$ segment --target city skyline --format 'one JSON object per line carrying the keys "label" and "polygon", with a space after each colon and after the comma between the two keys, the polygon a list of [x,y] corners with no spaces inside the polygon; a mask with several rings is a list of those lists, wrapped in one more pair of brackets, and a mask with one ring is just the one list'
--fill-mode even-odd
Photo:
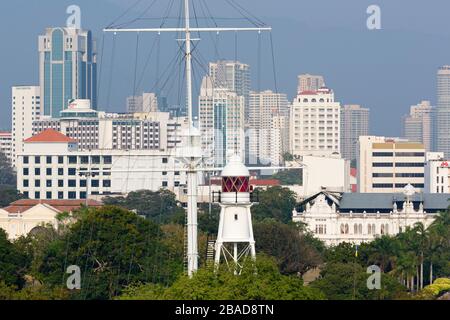
{"label": "city skyline", "polygon": [[[378,31],[369,31],[365,25],[367,4],[351,1],[338,7],[328,1],[320,1],[316,4],[306,3],[296,4],[280,4],[288,9],[273,15],[271,9],[273,5],[263,0],[254,12],[274,28],[274,35],[278,80],[278,91],[288,94],[289,101],[294,98],[297,84],[297,76],[302,73],[321,74],[327,81],[327,85],[334,90],[337,99],[343,104],[360,104],[372,109],[371,125],[372,133],[399,137],[401,130],[401,116],[406,113],[410,105],[422,100],[429,100],[436,106],[436,82],[435,75],[437,68],[449,62],[450,50],[442,39],[447,36],[444,21],[437,19],[420,26],[407,26],[404,19],[396,20],[403,9],[413,17],[418,17],[420,13],[441,15],[437,12],[420,4],[408,6],[379,1],[383,14],[383,29]],[[57,6],[43,0],[38,6],[27,4],[22,9],[26,23],[16,27],[21,40],[20,45],[15,41],[10,41],[16,52],[25,63],[1,65],[8,77],[0,77],[0,103],[6,115],[0,121],[0,128],[9,129],[10,124],[4,120],[10,113],[10,96],[9,89],[13,84],[38,85],[37,37],[49,26],[63,26],[67,17],[65,10],[70,3],[62,0]],[[77,3],[82,9],[82,28],[91,30],[99,43],[102,37],[100,30],[122,11],[123,7],[117,6],[120,2],[103,0],[93,4],[83,0]],[[115,81],[111,96],[106,100],[108,68],[104,63],[98,109],[108,111],[124,111],[126,97],[132,95],[132,90]],[[258,76],[255,46],[251,43],[242,43],[238,60],[249,64],[253,70],[252,89],[257,89],[258,78],[262,77],[261,90],[272,89],[270,63]],[[345,21],[339,14],[325,18],[317,14],[320,7],[349,11],[344,16],[350,18]],[[128,84],[133,63],[120,67],[115,76]],[[223,42],[221,48],[224,52],[224,58],[233,59],[235,49],[225,46],[233,41],[229,39]],[[25,18],[41,10],[47,10],[53,18],[44,20]],[[2,11],[17,10],[21,1],[14,3],[1,3]],[[300,41],[285,40],[283,36],[289,30],[302,36]],[[135,41],[135,37],[125,38],[118,47],[130,46]],[[317,36],[326,33],[332,35],[327,43],[319,42]],[[307,47],[318,48],[310,51],[301,50],[300,59],[293,51]],[[333,55],[334,50],[350,48],[345,54]],[[306,16],[302,10],[294,10],[299,8],[308,9],[311,14]],[[314,22],[320,22],[316,31],[311,29]],[[212,9],[219,10],[224,5],[219,3]],[[214,62],[214,54],[210,54],[206,59]],[[201,83],[198,78],[194,83],[198,90]],[[110,47],[112,42],[105,39],[105,47]],[[100,20],[95,10],[103,10]],[[441,8],[449,7],[447,3],[442,2]],[[7,70],[12,68],[18,71],[13,74]],[[129,52],[129,58],[133,61],[133,52]],[[389,52],[378,48],[389,47]],[[172,39],[166,38],[165,42],[172,43]],[[9,53],[4,52],[3,62]],[[270,62],[263,54],[263,61]],[[105,52],[105,61],[110,59]],[[357,47],[353,42],[362,44]],[[402,42],[397,41],[401,35]],[[385,116],[388,111],[391,117]]]}

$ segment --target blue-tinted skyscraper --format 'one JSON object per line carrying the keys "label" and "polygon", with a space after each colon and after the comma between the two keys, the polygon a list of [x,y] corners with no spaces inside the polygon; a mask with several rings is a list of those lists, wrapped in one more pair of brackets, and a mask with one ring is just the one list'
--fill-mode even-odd
{"label": "blue-tinted skyscraper", "polygon": [[93,109],[97,109],[97,75],[96,44],[92,37],[91,31],[86,31],[73,28],[47,28],[45,35],[39,36],[40,70],[41,106],[43,115],[55,117],[60,117],[60,111],[68,107],[68,102],[72,99],[91,99],[91,104]]}

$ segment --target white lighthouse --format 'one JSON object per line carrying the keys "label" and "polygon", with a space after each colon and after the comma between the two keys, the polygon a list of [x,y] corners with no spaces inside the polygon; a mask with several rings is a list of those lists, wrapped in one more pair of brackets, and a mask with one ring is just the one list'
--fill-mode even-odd
{"label": "white lighthouse", "polygon": [[239,156],[233,155],[222,172],[222,189],[218,201],[221,207],[219,227],[215,249],[215,265],[219,265],[221,257],[225,260],[227,264],[234,261],[235,273],[238,274],[242,271],[243,263],[249,255],[255,260],[255,242],[253,232],[251,212],[250,208],[252,205],[251,199],[250,174],[248,169],[242,162]]}

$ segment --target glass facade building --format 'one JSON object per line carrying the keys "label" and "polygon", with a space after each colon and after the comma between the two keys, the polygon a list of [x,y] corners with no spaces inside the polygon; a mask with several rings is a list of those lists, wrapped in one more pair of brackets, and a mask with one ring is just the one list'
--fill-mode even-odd
{"label": "glass facade building", "polygon": [[70,100],[75,99],[89,99],[93,109],[97,109],[97,69],[96,44],[92,37],[91,31],[87,31],[71,28],[47,28],[45,35],[39,36],[40,70],[40,77],[42,112],[43,115],[58,118],[63,110],[67,108]]}

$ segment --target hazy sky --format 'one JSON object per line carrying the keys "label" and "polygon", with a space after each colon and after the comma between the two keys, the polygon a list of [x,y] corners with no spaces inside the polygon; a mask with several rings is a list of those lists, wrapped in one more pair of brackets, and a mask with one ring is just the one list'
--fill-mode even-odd
{"label": "hazy sky", "polygon": [[[279,92],[286,92],[291,100],[296,92],[296,76],[301,73],[315,73],[324,75],[327,85],[335,91],[336,99],[343,104],[359,104],[371,108],[371,129],[373,134],[400,135],[401,115],[407,112],[410,105],[425,100],[436,101],[436,70],[441,65],[450,63],[450,0],[415,1],[407,0],[291,0],[237,0],[244,8],[274,28],[273,37]],[[100,31],[138,0],[1,0],[0,5],[0,128],[10,128],[10,94],[13,84],[38,85],[38,63],[37,38],[48,26],[64,26],[67,18],[66,9],[71,4],[78,4],[82,10],[82,27],[92,29],[99,45],[99,68],[101,72],[100,95],[100,109],[111,111],[125,111],[125,97],[136,91],[152,90],[157,77],[167,68],[167,77],[175,80],[165,82],[164,88],[172,104],[180,102],[177,70],[167,66],[176,53],[176,35],[161,35],[160,58],[154,52],[149,55],[157,35],[140,35],[138,57],[136,61],[136,35],[118,35],[115,41],[115,60],[112,59],[113,36]],[[258,35],[252,33],[238,36],[238,59],[252,66],[252,88],[274,89],[269,35],[261,35],[261,69],[258,73]],[[202,35],[198,48],[201,62],[222,58],[235,59],[235,35]],[[218,18],[217,23],[245,25],[245,21],[229,4],[230,0],[194,0],[199,23],[211,24],[203,3],[208,3],[211,14]],[[137,6],[116,23],[124,23],[140,16],[152,2],[156,3],[137,25],[158,26],[161,20],[152,19],[163,16],[165,9],[172,0],[142,0]],[[382,30],[369,31],[366,26],[367,7],[374,3],[381,7]],[[174,4],[165,25],[176,25],[181,0],[173,0]],[[195,73],[196,90],[205,70],[198,64]],[[154,65],[160,61],[159,71]],[[148,59],[148,67],[144,68]]]}

